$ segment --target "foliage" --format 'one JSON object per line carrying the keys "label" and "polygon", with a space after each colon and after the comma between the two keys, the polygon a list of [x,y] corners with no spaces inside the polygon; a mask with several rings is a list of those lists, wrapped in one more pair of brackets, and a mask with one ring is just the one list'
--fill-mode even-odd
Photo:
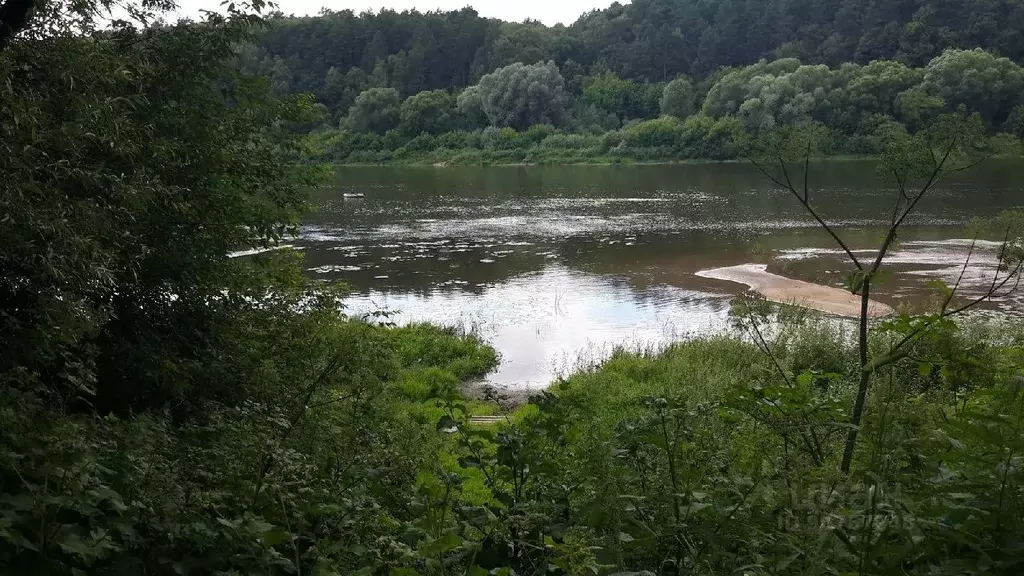
{"label": "foliage", "polygon": [[[767,0],[756,4],[739,0],[640,0],[589,12],[570,25],[547,27],[535,21],[516,23],[483,18],[470,7],[458,11],[402,12],[386,9],[378,12],[328,11],[312,18],[276,15],[254,44],[247,71],[265,71],[280,60],[288,65],[290,90],[314,95],[327,104],[333,117],[343,116],[359,93],[370,87],[393,87],[403,96],[439,89],[455,92],[474,84],[487,72],[517,62],[528,64],[552,60],[560,67],[572,93],[579,96],[583,77],[610,73],[637,84],[666,82],[682,74],[698,81],[722,68],[748,66],[763,58],[798,58],[802,63],[838,66],[846,61],[865,66],[876,60],[897,61],[910,67],[922,67],[950,46],[966,49],[980,48],[1019,63],[1024,59],[1024,48],[1019,31],[1024,28],[1024,7],[1014,0],[967,1],[903,0],[883,3],[864,0]],[[327,73],[334,66],[345,79],[334,99],[328,99]],[[626,119],[649,117],[629,114]]]}
{"label": "foliage", "polygon": [[523,131],[536,124],[562,125],[566,122],[568,101],[564,88],[564,81],[558,69],[552,61],[535,65],[511,64],[481,78],[478,89],[482,110],[493,127],[509,127]]}
{"label": "foliage", "polygon": [[655,147],[659,146],[670,147],[677,146],[682,126],[674,117],[663,117],[655,120],[649,120],[631,124],[622,130],[622,141],[625,145],[635,147]]}
{"label": "foliage", "polygon": [[692,84],[687,77],[683,76],[670,81],[665,87],[660,102],[660,109],[662,114],[684,119],[692,115],[694,110],[693,100],[694,94]]}
{"label": "foliage", "polygon": [[[398,126],[401,113],[401,103],[397,91],[390,88],[371,88],[359,94],[349,111],[344,123],[345,128],[354,132],[367,132],[382,134]],[[412,115],[409,120],[413,120]]]}
{"label": "foliage", "polygon": [[579,101],[580,105],[613,114],[622,122],[659,116],[659,103],[663,90],[663,84],[640,83],[620,78],[611,72],[599,75],[585,78],[583,82],[583,91]]}
{"label": "foliage", "polygon": [[[735,335],[681,342],[659,351],[617,351],[605,362],[560,381],[496,425],[476,425],[472,416],[499,408],[465,400],[459,386],[494,369],[498,355],[476,335],[422,324],[394,327],[384,312],[347,318],[338,288],[303,279],[295,252],[284,249],[231,257],[234,250],[280,248],[322,171],[299,160],[301,153],[384,159],[460,148],[478,158],[669,158],[747,154],[820,221],[852,260],[846,286],[865,301],[902,224],[942,174],[967,168],[984,156],[994,116],[962,112],[930,118],[949,101],[939,75],[917,81],[900,65],[876,64],[883,88],[858,87],[870,115],[844,125],[874,130],[883,175],[894,177],[894,218],[873,264],[859,260],[816,211],[804,159],[830,150],[845,129],[811,121],[835,109],[860,68],[756,64],[757,71],[729,70],[709,89],[704,114],[641,120],[603,135],[567,133],[552,125],[555,110],[504,109],[503,121],[480,132],[440,132],[450,93],[428,93],[401,108],[393,88],[356,99],[353,131],[320,131],[300,140],[297,127],[324,120],[308,98],[274,96],[296,77],[280,67],[275,81],[238,74],[237,63],[258,17],[233,5],[201,23],[151,27],[118,23],[101,34],[89,34],[93,2],[51,5],[0,37],[0,148],[5,172],[0,238],[0,572],[16,574],[654,574],[1016,574],[1024,570],[1024,337],[1015,323],[971,324],[956,317],[982,300],[960,300],[958,287],[936,282],[937,309],[858,323],[855,338],[843,324],[751,298],[734,303]],[[563,101],[552,63],[505,68],[455,105],[490,107],[499,84],[531,106]],[[413,75],[430,39],[422,35],[403,59],[392,58],[390,38],[377,30],[359,50],[378,76]],[[1008,213],[992,224],[1006,238],[988,298],[999,297],[1021,270],[1021,214]],[[676,29],[651,26],[633,31],[660,47],[658,60],[629,62],[663,78],[674,61],[666,51],[693,41]],[[502,28],[501,58],[522,58],[548,29],[536,24]],[[641,10],[666,23],[670,6],[639,1],[587,16],[584,24]],[[910,128],[875,107],[921,113]],[[696,59],[725,49],[705,34]],[[873,53],[889,32],[858,45],[856,53]],[[381,128],[402,118],[410,134]],[[827,53],[849,49],[836,37]],[[751,146],[745,124],[761,134]],[[992,61],[974,53],[949,58]],[[725,2],[729,14],[747,13]]]}
{"label": "foliage", "polygon": [[[307,120],[312,112],[308,98],[267,99],[265,81],[236,75],[224,60],[249,25],[241,18],[237,23],[213,22],[209,28],[182,26],[161,30],[122,29],[105,38],[85,39],[62,34],[42,39],[18,39],[0,54],[0,74],[4,76],[0,128],[5,145],[0,151],[6,170],[0,200],[5,217],[0,284],[0,335],[4,342],[0,365],[6,384],[38,391],[69,408],[126,411],[173,401],[184,409],[191,398],[231,394],[216,381],[203,382],[201,359],[215,352],[211,328],[235,313],[253,291],[263,292],[256,280],[266,269],[225,256],[238,248],[273,246],[295,226],[312,170],[293,166],[299,145],[288,124]],[[170,362],[176,370],[162,370]]]}
{"label": "foliage", "polygon": [[438,134],[450,131],[456,125],[455,110],[456,103],[454,97],[446,91],[438,90],[419,93],[406,99],[401,105],[400,114],[400,130],[406,134],[417,135],[423,133]]}
{"label": "foliage", "polygon": [[234,46],[248,35],[256,19],[231,7],[227,18],[213,15],[203,24],[140,29],[121,25],[111,33],[84,38],[75,26],[64,29],[66,15],[42,16],[0,52],[3,97],[0,112],[5,167],[3,245],[0,386],[0,572],[48,574],[351,573],[369,566],[408,566],[412,553],[402,538],[418,486],[415,471],[434,463],[440,437],[423,419],[432,416],[405,393],[488,372],[496,361],[494,351],[470,336],[421,326],[395,330],[343,317],[335,290],[307,282],[290,250],[230,258],[238,248],[275,248],[294,228],[308,186],[319,182],[319,170],[295,165],[300,142],[291,126],[308,121],[313,111],[308,98],[272,98],[268,81],[238,75],[232,65]]}
{"label": "foliage", "polygon": [[997,127],[1007,120],[1013,108],[1020,103],[1021,95],[1024,90],[1024,70],[1007,58],[999,58],[980,49],[970,50],[957,50],[949,49],[931,61],[926,68],[922,87],[928,93],[942,99],[948,110],[953,111],[963,105],[969,110],[979,112],[988,125]]}
{"label": "foliage", "polygon": [[[961,108],[978,113],[991,140],[987,148],[1002,154],[1019,154],[1014,138],[1018,138],[1024,72],[1015,63],[979,50],[949,50],[923,68],[914,68],[897,61],[877,60],[865,66],[847,62],[833,69],[823,65],[804,65],[792,58],[721,70],[695,87],[685,76],[666,84],[639,83],[607,73],[582,78],[582,92],[573,103],[555,66],[551,63],[526,66],[516,63],[486,75],[480,84],[465,89],[454,100],[446,91],[430,91],[412,95],[399,106],[394,90],[378,88],[362,93],[359,110],[354,107],[345,126],[349,132],[371,131],[384,135],[403,117],[398,130],[379,143],[326,151],[311,158],[353,162],[394,160],[407,162],[488,161],[605,161],[613,148],[613,158],[653,161],[688,159],[732,159],[741,155],[742,143],[748,136],[761,138],[777,129],[815,123],[830,128],[835,151],[851,154],[882,154],[887,133],[901,126],[911,133],[922,131],[944,113]],[[528,149],[537,142],[508,137],[495,141],[495,131],[479,132],[485,148],[516,152],[496,158],[467,152],[469,143],[441,146],[420,134],[438,135],[453,130],[479,131],[491,126],[525,132],[536,125],[548,125],[578,133],[599,134],[622,129],[606,138],[616,144],[550,154],[550,148],[539,158]],[[665,132],[670,123],[657,117],[668,116],[688,123],[673,137]],[[649,138],[637,132],[662,127],[662,138]],[[699,119],[689,122],[696,102],[700,104]],[[378,125],[374,128],[364,125],[371,119]],[[1001,129],[1011,136],[998,136]]]}

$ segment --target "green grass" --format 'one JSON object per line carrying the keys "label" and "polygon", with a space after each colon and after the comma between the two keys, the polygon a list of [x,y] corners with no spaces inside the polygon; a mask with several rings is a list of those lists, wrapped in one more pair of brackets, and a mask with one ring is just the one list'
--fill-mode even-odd
{"label": "green grass", "polygon": [[[391,330],[402,367],[408,370],[432,368],[447,372],[458,380],[482,377],[496,367],[499,359],[496,350],[482,341],[479,336],[449,327],[441,327],[424,323],[416,323]],[[435,373],[433,377],[441,377]]]}
{"label": "green grass", "polygon": [[590,415],[588,424],[598,427],[611,428],[616,422],[637,413],[640,399],[651,396],[681,398],[691,402],[719,399],[737,379],[751,379],[767,368],[764,356],[754,347],[733,338],[720,337],[694,340],[675,344],[658,353],[638,353],[618,350],[599,367],[578,373],[552,386],[551,391],[573,406],[576,413]]}

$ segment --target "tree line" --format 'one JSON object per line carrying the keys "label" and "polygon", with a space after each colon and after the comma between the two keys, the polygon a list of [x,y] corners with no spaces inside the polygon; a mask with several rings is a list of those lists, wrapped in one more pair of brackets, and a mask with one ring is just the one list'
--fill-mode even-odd
{"label": "tree line", "polygon": [[[567,80],[553,60],[534,64],[513,63],[483,76],[478,83],[456,93],[440,90],[425,91],[403,99],[395,88],[370,88],[361,93],[337,125],[312,135],[312,157],[337,160],[380,162],[400,160],[442,161],[513,160],[582,160],[617,156],[645,160],[683,158],[729,158],[738,155],[744,141],[782,127],[816,122],[832,130],[838,151],[851,154],[878,154],[881,134],[893,130],[918,131],[939,116],[962,108],[979,114],[994,151],[1014,151],[1024,134],[1024,70],[1010,59],[979,49],[948,49],[920,68],[892,60],[877,60],[865,65],[846,63],[832,69],[824,64],[804,64],[794,58],[763,60],[749,66],[723,69],[701,82],[681,75],[666,83],[638,82],[607,73],[580,78],[580,95],[574,96]],[[516,150],[515,154],[472,154],[457,157],[462,150]],[[540,156],[526,157],[532,147]]]}
{"label": "tree line", "polygon": [[641,83],[666,82],[681,75],[701,80],[723,67],[746,66],[763,59],[796,58],[807,64],[825,64],[834,68],[848,62],[863,64],[882,59],[898,61],[912,67],[922,67],[948,47],[967,49],[978,47],[1020,63],[1024,56],[1024,6],[1012,0],[899,0],[891,2],[868,0],[641,0],[587,13],[570,26],[546,26],[534,21],[513,23],[483,18],[470,8],[449,12],[397,12],[386,9],[378,13],[331,12],[315,17],[276,16],[241,57],[247,69],[271,75],[277,91],[314,93],[337,121],[366,88],[395,88],[403,98],[423,91],[442,89],[454,92],[475,84],[485,75],[510,64],[553,61],[563,73],[569,93],[579,96],[583,77],[609,73]]}

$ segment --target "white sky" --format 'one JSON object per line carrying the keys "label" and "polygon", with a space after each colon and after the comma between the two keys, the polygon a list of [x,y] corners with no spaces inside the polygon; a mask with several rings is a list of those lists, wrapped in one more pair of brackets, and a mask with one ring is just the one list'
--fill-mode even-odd
{"label": "white sky", "polygon": [[[383,8],[389,8],[398,11],[416,9],[422,12],[438,9],[447,10],[457,10],[469,5],[476,9],[480,16],[498,18],[510,21],[521,21],[527,18],[539,20],[549,25],[558,23],[571,24],[584,12],[597,8],[604,8],[612,4],[614,0],[332,0],[276,0],[279,10],[285,14],[306,15],[315,15],[324,7],[337,11],[350,9],[358,13],[367,9],[377,11]],[[201,9],[215,9],[221,4],[220,0],[178,0],[180,15],[195,17]],[[629,0],[618,0],[627,4]]]}

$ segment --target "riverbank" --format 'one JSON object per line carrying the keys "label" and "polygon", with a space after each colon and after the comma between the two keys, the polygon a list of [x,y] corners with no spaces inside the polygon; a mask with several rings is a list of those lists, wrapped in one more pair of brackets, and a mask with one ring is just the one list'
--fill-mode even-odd
{"label": "riverbank", "polygon": [[[696,115],[684,121],[667,117],[631,123],[619,129],[602,132],[573,132],[539,124],[521,132],[510,128],[444,132],[439,134],[423,133],[413,136],[392,130],[384,134],[329,129],[310,133],[305,138],[303,160],[309,162],[354,165],[436,165],[469,166],[483,165],[663,164],[744,160],[753,137],[735,118],[714,119]],[[833,133],[827,152],[835,158],[862,158],[878,156],[884,149],[883,138],[876,133],[856,134]],[[991,155],[1021,155],[1020,141],[1012,134],[996,134],[982,144]]]}
{"label": "riverbank", "polygon": [[[751,162],[747,157],[727,158],[686,158],[640,159],[628,156],[596,155],[592,156],[560,155],[539,157],[532,155],[527,151],[510,151],[518,153],[504,154],[485,154],[484,151],[474,150],[449,156],[432,154],[428,155],[393,157],[389,160],[371,161],[354,161],[349,159],[331,164],[337,167],[386,167],[390,166],[443,168],[450,167],[492,167],[557,166],[683,166],[745,164]],[[849,162],[878,160],[878,154],[850,154],[829,155],[826,159],[831,162]],[[994,160],[1020,158],[1023,154],[1007,153],[991,154],[989,158]]]}
{"label": "riverbank", "polygon": [[[733,164],[748,163],[749,159],[738,154],[727,157],[693,157],[679,156],[667,151],[642,148],[638,149],[622,149],[613,154],[594,151],[584,151],[561,153],[550,153],[531,149],[519,150],[485,150],[473,149],[451,150],[433,150],[422,153],[412,153],[400,150],[394,151],[358,152],[339,160],[326,159],[332,164],[339,167],[352,166],[367,166],[453,167],[494,166],[500,167],[517,166],[612,166],[619,165],[642,166],[675,165]],[[829,155],[829,161],[859,161],[877,159],[877,154],[852,154]]]}
{"label": "riverbank", "polygon": [[[745,164],[750,160],[740,158],[732,159],[693,159],[635,160],[628,158],[616,158],[604,156],[574,160],[545,159],[536,161],[509,161],[505,162],[488,160],[470,161],[462,158],[449,161],[432,162],[427,159],[414,159],[400,162],[382,163],[355,163],[347,162],[334,164],[338,167],[386,167],[391,166],[443,168],[450,167],[516,167],[539,166],[677,166]],[[829,159],[842,161],[871,160],[877,158],[872,156],[859,156],[851,155],[834,157]]]}

